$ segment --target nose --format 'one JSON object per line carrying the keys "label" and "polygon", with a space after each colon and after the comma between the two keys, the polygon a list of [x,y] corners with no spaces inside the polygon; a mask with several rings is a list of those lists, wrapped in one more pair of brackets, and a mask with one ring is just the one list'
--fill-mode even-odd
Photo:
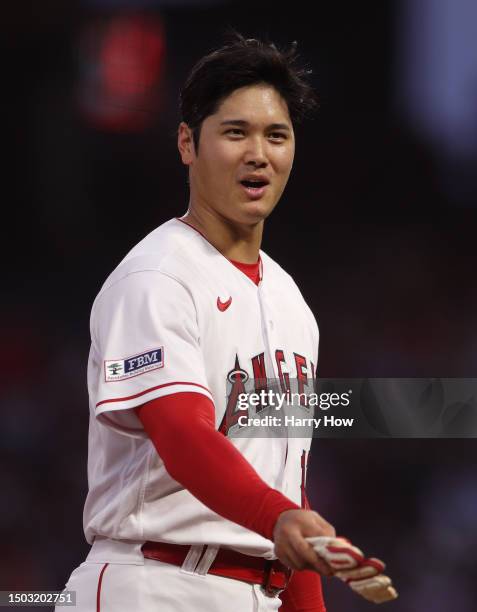
{"label": "nose", "polygon": [[258,138],[250,139],[249,144],[245,153],[244,160],[246,165],[252,166],[256,168],[262,168],[268,166],[268,159],[266,154],[265,147],[264,143],[260,137],[256,137]]}

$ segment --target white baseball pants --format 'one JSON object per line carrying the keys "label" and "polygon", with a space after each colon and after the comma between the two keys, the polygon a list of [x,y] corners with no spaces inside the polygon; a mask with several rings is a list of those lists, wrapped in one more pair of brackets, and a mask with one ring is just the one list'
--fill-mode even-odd
{"label": "white baseball pants", "polygon": [[[280,609],[281,601],[278,596],[270,597],[265,594],[259,585],[253,585],[242,581],[209,574],[201,575],[185,571],[180,567],[148,559],[140,564],[117,562],[92,561],[88,559],[73,571],[66,586],[67,591],[76,591],[76,612],[267,612]],[[54,612],[68,612],[69,607],[57,606]]]}

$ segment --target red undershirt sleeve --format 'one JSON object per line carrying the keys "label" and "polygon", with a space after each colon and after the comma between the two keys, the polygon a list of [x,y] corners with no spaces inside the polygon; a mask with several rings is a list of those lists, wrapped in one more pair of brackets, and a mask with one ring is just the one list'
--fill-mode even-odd
{"label": "red undershirt sleeve", "polygon": [[270,540],[273,540],[273,528],[282,511],[300,508],[280,492],[268,486],[230,441],[215,429],[215,409],[210,399],[198,393],[177,393],[153,400],[135,409],[137,414],[170,475],[203,503],[219,515],[259,534]]}
{"label": "red undershirt sleeve", "polygon": [[[322,589],[321,577],[315,571],[302,570],[304,571],[294,572],[290,581],[284,592],[280,594],[282,605],[279,612],[326,612]],[[303,508],[307,509],[312,509],[305,491]]]}
{"label": "red undershirt sleeve", "polygon": [[282,601],[282,605],[279,610],[282,612],[326,612],[326,608],[324,602],[322,593],[321,580],[320,576],[314,571],[303,570],[294,572],[290,581],[285,591],[280,594],[280,598]]}

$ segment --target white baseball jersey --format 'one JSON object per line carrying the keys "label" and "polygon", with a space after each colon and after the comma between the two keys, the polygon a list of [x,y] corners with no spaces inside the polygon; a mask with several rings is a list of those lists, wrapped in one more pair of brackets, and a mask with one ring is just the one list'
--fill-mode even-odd
{"label": "white baseball jersey", "polygon": [[[227,378],[230,373],[240,371],[255,379],[293,377],[312,378],[317,361],[318,331],[316,321],[292,278],[266,254],[261,251],[262,273],[258,286],[213,247],[199,232],[179,219],[173,219],[160,226],[134,247],[107,279],[93,305],[91,317],[91,347],[88,368],[90,420],[88,470],[89,490],[84,512],[85,535],[90,544],[97,535],[117,540],[160,541],[182,544],[205,544],[228,547],[247,554],[273,558],[273,543],[259,535],[219,516],[199,501],[170,476],[135,413],[134,408],[153,399],[181,392],[200,393],[214,401],[217,429],[231,406],[227,399]],[[300,438],[267,438],[240,437],[230,439],[266,483],[301,505],[304,485],[304,471],[311,440]],[[177,448],[177,453],[187,453],[187,448]],[[195,460],[190,456],[191,470]]]}

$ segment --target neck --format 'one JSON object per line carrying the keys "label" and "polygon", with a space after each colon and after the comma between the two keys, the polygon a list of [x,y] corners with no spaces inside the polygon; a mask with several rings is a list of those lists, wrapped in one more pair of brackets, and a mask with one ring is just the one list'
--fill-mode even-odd
{"label": "neck", "polygon": [[214,211],[199,209],[190,204],[187,212],[183,219],[185,221],[203,234],[214,247],[227,258],[236,261],[246,263],[257,263],[263,232],[263,220],[253,225],[247,225],[237,224],[221,216]]}

